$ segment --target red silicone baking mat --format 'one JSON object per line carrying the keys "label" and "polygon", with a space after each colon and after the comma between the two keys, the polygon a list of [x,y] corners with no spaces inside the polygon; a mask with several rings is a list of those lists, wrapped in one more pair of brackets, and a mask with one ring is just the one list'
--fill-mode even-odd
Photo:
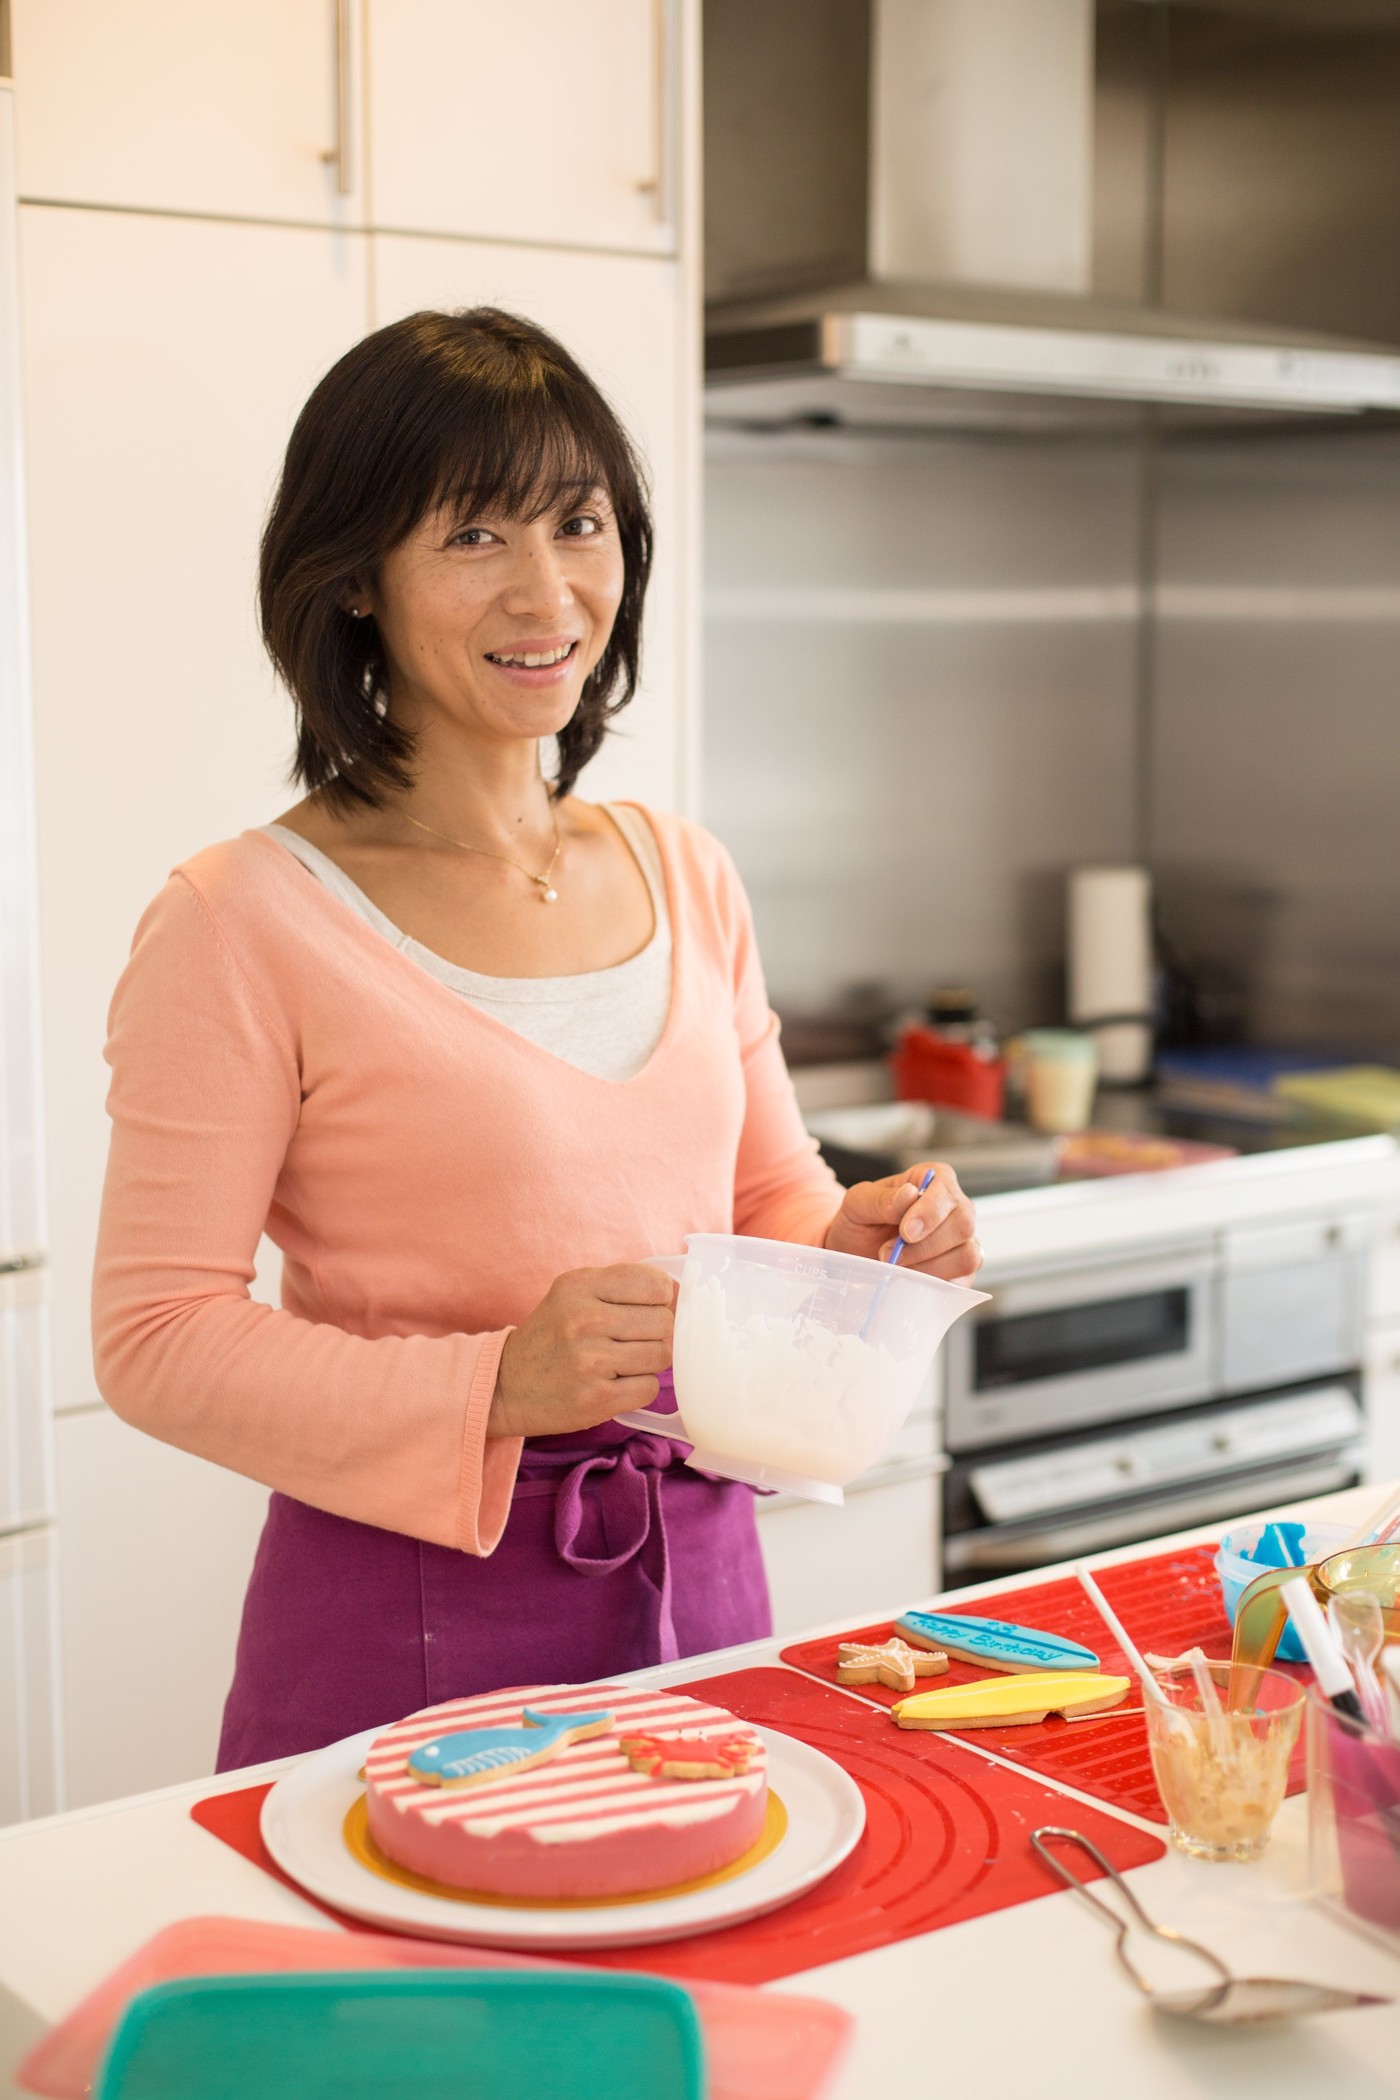
{"label": "red silicone baking mat", "polygon": [[[1165,1816],[1150,1762],[1136,1683],[1123,1704],[1128,1711],[1073,1723],[1053,1717],[1038,1725],[964,1731],[967,1739],[1040,1773],[1160,1824]],[[1198,1642],[1210,1657],[1229,1659],[1232,1638],[1213,1564],[1213,1543],[1096,1570],[1096,1579],[1140,1650],[1175,1656]],[[1077,1640],[1098,1652],[1104,1671],[1131,1676],[1131,1668],[1077,1581],[1068,1578],[957,1603],[943,1603],[938,1608],[957,1614],[1001,1618]],[[888,1621],[784,1648],[783,1661],[829,1683],[836,1683],[836,1652],[841,1639],[884,1641],[895,1629]],[[953,1660],[945,1677],[921,1681],[921,1688],[972,1681],[990,1674],[982,1666]],[[876,1684],[856,1687],[862,1697],[888,1709],[903,1695]],[[1290,1792],[1302,1791],[1305,1781],[1305,1754],[1300,1740],[1290,1777]]]}
{"label": "red silicone baking mat", "polygon": [[[704,1694],[745,1720],[778,1729],[822,1750],[845,1768],[861,1787],[867,1810],[867,1827],[853,1854],[823,1884],[777,1912],[710,1935],[587,1956],[590,1964],[726,1982],[764,1983],[1053,1892],[1060,1886],[1029,1850],[1028,1833],[1040,1823],[1063,1821],[1064,1801],[1031,1778],[977,1758],[928,1734],[898,1731],[878,1709],[782,1669],[764,1667],[670,1687]],[[193,1819],[283,1881],[262,1847],[257,1821],[265,1786],[197,1802]],[[1162,1856],[1163,1846],[1151,1836],[1091,1809],[1076,1808],[1074,1820],[1119,1868],[1128,1868]]]}

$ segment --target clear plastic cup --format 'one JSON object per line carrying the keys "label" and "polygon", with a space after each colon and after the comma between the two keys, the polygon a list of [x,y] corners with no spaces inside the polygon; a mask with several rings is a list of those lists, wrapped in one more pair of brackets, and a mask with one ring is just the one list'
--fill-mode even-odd
{"label": "clear plastic cup", "polygon": [[617,1418],[630,1426],[683,1434],[694,1447],[688,1462],[697,1469],[839,1505],[845,1485],[880,1459],[906,1420],[930,1371],[937,1349],[952,1323],[988,1295],[886,1263],[797,1244],[722,1234],[688,1235],[685,1258],[661,1261],[679,1280],[672,1371],[678,1415],[656,1417],[646,1410]]}
{"label": "clear plastic cup", "polygon": [[1291,1755],[1298,1736],[1305,1699],[1304,1686],[1279,1672],[1218,1665],[1211,1668],[1222,1710],[1217,1718],[1204,1711],[1192,1671],[1180,1668],[1155,1672],[1163,1700],[1144,1700],[1149,1749],[1158,1788],[1168,1813],[1172,1844],[1192,1856],[1217,1861],[1249,1861],[1263,1853],[1286,1790]]}

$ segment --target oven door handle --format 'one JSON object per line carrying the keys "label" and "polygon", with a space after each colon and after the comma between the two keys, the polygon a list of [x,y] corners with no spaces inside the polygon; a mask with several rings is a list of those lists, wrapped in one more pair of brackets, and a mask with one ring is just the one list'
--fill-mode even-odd
{"label": "oven door handle", "polygon": [[975,1309],[968,1324],[1021,1314],[1091,1307],[1119,1299],[1179,1289],[1191,1290],[1210,1283],[1219,1271],[1218,1257],[1212,1246],[1202,1245],[1156,1257],[1100,1264],[1092,1261],[1040,1273],[1029,1271],[1000,1278],[994,1268],[978,1277],[993,1294],[991,1308]]}
{"label": "oven door handle", "polygon": [[1298,1498],[1328,1493],[1353,1484],[1361,1477],[1365,1449],[1358,1443],[1331,1452],[1315,1453],[1282,1466],[1225,1479],[1213,1488],[1203,1480],[1182,1487],[1181,1492],[1156,1498],[1134,1498],[1118,1509],[1106,1504],[1059,1524],[1050,1519],[1034,1529],[1013,1525],[944,1533],[944,1571],[974,1577],[1055,1565],[1151,1537],[1219,1522],[1235,1522],[1252,1511],[1273,1508]]}

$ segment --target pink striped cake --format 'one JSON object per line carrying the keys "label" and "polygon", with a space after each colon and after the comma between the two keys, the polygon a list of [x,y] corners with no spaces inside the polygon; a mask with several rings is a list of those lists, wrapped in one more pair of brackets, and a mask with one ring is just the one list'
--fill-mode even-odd
{"label": "pink striped cake", "polygon": [[[764,1825],[767,1797],[766,1759],[761,1739],[721,1708],[684,1696],[620,1686],[520,1688],[447,1702],[408,1717],[376,1739],[365,1761],[369,1831],[382,1853],[403,1867],[444,1885],[491,1894],[549,1899],[616,1896],[663,1889],[727,1866],[754,1845]],[[409,1758],[431,1740],[465,1730],[519,1727],[525,1707],[546,1714],[612,1714],[607,1731],[569,1744],[546,1761],[507,1776],[463,1786],[420,1781],[409,1768]],[[682,1736],[698,1744],[739,1731],[753,1741],[748,1769],[725,1778],[679,1779],[635,1769],[619,1745],[627,1737]]]}

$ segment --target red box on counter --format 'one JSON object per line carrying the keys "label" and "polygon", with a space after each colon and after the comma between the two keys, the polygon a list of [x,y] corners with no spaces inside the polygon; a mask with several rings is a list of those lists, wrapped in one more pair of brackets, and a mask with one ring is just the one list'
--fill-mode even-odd
{"label": "red box on counter", "polygon": [[970,1044],[950,1040],[926,1023],[911,1023],[904,1029],[890,1058],[896,1093],[899,1099],[929,1102],[998,1121],[1002,1116],[1006,1071],[1005,1059],[985,1056]]}

